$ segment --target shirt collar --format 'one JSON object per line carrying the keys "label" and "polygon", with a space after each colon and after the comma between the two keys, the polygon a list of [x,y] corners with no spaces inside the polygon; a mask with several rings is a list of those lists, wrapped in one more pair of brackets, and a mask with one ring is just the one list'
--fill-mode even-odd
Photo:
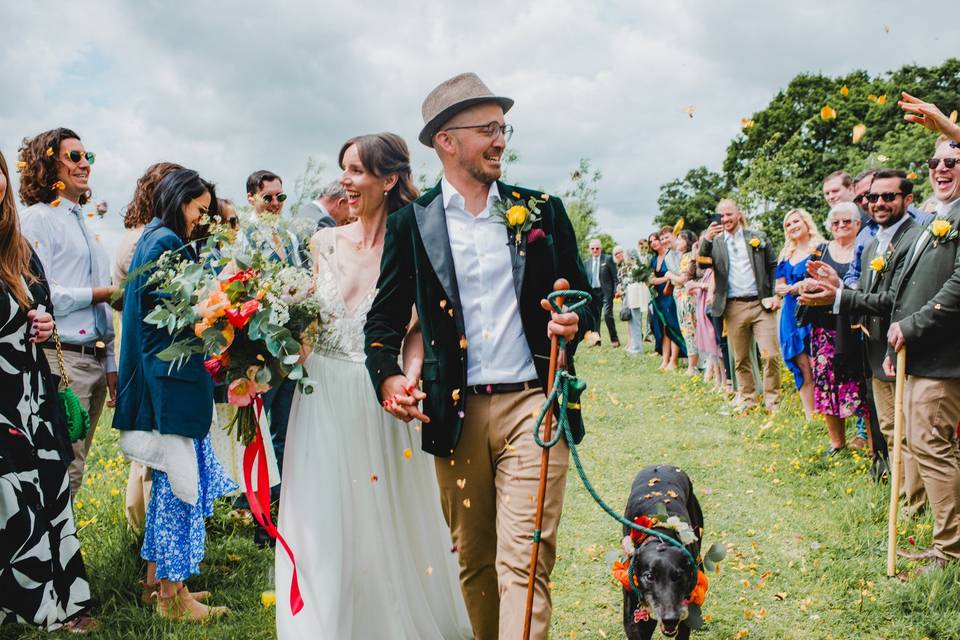
{"label": "shirt collar", "polygon": [[[452,204],[457,208],[465,210],[465,200],[459,192],[447,179],[444,174],[441,180],[441,187],[444,207],[446,211]],[[495,200],[500,199],[500,195],[497,182],[495,181],[490,184],[485,209],[489,208],[490,204]]]}
{"label": "shirt collar", "polygon": [[734,241],[739,240],[744,238],[744,228],[741,224],[733,234],[732,234],[724,230],[724,236],[727,241]]}
{"label": "shirt collar", "polygon": [[896,232],[904,223],[909,217],[906,213],[895,223],[885,228],[884,227],[880,227],[877,233],[878,236],[882,236],[884,238],[891,238]]}
{"label": "shirt collar", "polygon": [[956,198],[948,202],[941,203],[938,208],[935,215],[940,216],[946,215],[959,201],[960,203],[960,198]]}

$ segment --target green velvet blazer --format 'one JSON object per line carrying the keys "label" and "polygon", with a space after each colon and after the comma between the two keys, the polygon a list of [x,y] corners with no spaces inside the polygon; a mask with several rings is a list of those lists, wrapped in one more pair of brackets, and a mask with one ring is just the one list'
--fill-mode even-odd
{"label": "green velvet blazer", "polygon": [[[423,390],[427,396],[422,409],[432,420],[421,427],[423,450],[443,458],[453,454],[462,433],[466,391],[467,349],[460,346],[465,330],[441,192],[439,184],[414,201],[388,216],[377,295],[365,323],[366,365],[378,397],[384,379],[403,372],[397,362],[414,304],[417,311],[424,341]],[[504,226],[504,240],[512,252],[512,277],[519,304],[520,317],[541,385],[546,389],[550,348],[546,328],[550,315],[539,304],[553,289],[554,282],[561,277],[568,279],[572,289],[590,291],[586,273],[579,257],[574,231],[560,199],[552,196],[540,207],[541,215],[533,230],[523,236],[519,249]],[[596,329],[586,308],[580,314],[578,338],[567,345],[568,364],[572,370],[574,350],[585,331]],[[497,182],[502,198],[518,192],[524,201],[542,193]],[[569,419],[577,443],[585,435],[580,410],[570,409]]]}

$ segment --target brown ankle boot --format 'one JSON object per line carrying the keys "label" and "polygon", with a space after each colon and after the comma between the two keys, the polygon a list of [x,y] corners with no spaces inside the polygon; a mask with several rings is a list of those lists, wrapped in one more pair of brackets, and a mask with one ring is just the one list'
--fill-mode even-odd
{"label": "brown ankle boot", "polygon": [[157,612],[160,617],[170,619],[192,622],[201,622],[211,618],[226,615],[230,611],[225,607],[212,607],[202,604],[192,597],[185,585],[181,585],[177,592],[169,596],[163,596],[158,590],[157,595]]}

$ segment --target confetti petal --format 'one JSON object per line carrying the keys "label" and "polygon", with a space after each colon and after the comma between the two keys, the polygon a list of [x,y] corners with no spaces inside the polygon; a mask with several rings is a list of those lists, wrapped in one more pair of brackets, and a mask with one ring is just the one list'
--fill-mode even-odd
{"label": "confetti petal", "polygon": [[432,566],[428,566],[425,571],[425,573],[427,576],[431,576],[433,572],[433,570]]}
{"label": "confetti petal", "polygon": [[688,116],[688,117],[692,119],[697,108],[693,105],[688,105],[684,110],[684,111]]}
{"label": "confetti petal", "polygon": [[756,125],[753,119],[747,118],[741,118],[740,125],[742,129],[748,129],[752,128]]}
{"label": "confetti petal", "polygon": [[413,453],[411,449],[410,448],[406,448],[405,450],[404,448],[403,454],[404,458],[409,459],[412,457]]}
{"label": "confetti petal", "polygon": [[839,91],[841,95],[841,96],[846,97],[849,95],[849,89],[847,85],[843,85],[840,89]]}
{"label": "confetti petal", "polygon": [[467,498],[463,500],[463,503],[464,507],[469,509],[471,506],[471,502],[469,498]]}
{"label": "confetti petal", "polygon": [[461,396],[460,390],[461,389],[457,388],[452,390],[451,395],[452,399],[454,402],[458,402],[460,400]]}
{"label": "confetti petal", "polygon": [[860,123],[853,127],[852,138],[852,142],[855,144],[859,143],[867,131],[867,128],[864,124]]}
{"label": "confetti petal", "polygon": [[466,336],[461,336],[459,343],[460,347],[462,350],[466,350],[468,346],[468,340],[464,337]]}
{"label": "confetti petal", "polygon": [[371,474],[370,478],[370,482],[373,484],[377,483],[378,481],[378,476],[375,474]]}
{"label": "confetti petal", "polygon": [[820,112],[820,116],[823,121],[829,121],[835,119],[837,115],[836,111],[831,107],[829,105],[825,105]]}
{"label": "confetti petal", "polygon": [[950,113],[949,118],[951,122],[956,123],[958,120],[958,112],[959,111],[955,110]]}
{"label": "confetti petal", "polygon": [[457,479],[456,483],[459,489],[463,490],[465,486],[466,482],[466,478],[459,478],[461,479]]}

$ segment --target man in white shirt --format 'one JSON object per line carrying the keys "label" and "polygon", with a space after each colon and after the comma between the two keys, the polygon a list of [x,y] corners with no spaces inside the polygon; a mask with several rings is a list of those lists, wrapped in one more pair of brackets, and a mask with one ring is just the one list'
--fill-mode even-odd
{"label": "man in white shirt", "polygon": [[720,222],[710,224],[700,245],[700,256],[709,260],[715,272],[715,291],[712,312],[713,317],[723,317],[726,324],[730,348],[733,349],[738,389],[735,405],[738,410],[748,410],[758,405],[758,400],[751,362],[751,353],[754,343],[759,347],[763,374],[764,403],[770,412],[778,409],[780,398],[780,363],[777,318],[776,310],[780,304],[779,298],[774,295],[774,277],[776,266],[776,254],[766,236],[760,232],[745,228],[743,215],[734,200],[724,199],[717,206]]}
{"label": "man in white shirt", "polygon": [[[423,103],[424,128],[419,139],[436,150],[445,170],[440,184],[388,217],[378,293],[365,322],[366,365],[384,408],[401,419],[421,419],[422,449],[434,455],[442,506],[459,560],[461,587],[476,640],[521,637],[535,518],[540,452],[532,437],[534,414],[544,403],[551,334],[568,338],[567,357],[572,358],[579,336],[578,329],[592,326],[589,312],[551,314],[545,300],[559,277],[567,278],[572,289],[587,290],[588,284],[571,224],[558,198],[500,182],[502,155],[512,129],[503,120],[513,100],[494,96],[475,74],[461,74],[439,85]],[[556,536],[562,506],[569,451],[563,442],[552,449],[540,537],[531,638],[547,638],[551,613],[549,577],[556,559]],[[422,330],[424,353],[422,381],[407,379],[397,361],[414,303]],[[532,196],[541,200],[540,217],[527,231],[509,228],[493,208],[504,200],[526,203]],[[568,403],[574,441],[584,435],[577,401]]]}
{"label": "man in white shirt", "polygon": [[[21,214],[21,229],[41,261],[49,284],[67,374],[72,388],[90,414],[90,427],[85,439],[73,443],[74,459],[69,468],[71,492],[74,496],[82,484],[85,462],[108,392],[112,402],[116,397],[117,368],[114,353],[113,316],[109,301],[114,291],[111,281],[109,256],[86,226],[83,206],[89,199],[89,176],[95,155],[86,151],[78,135],[69,129],[59,128],[41,134],[25,142],[20,151],[24,165],[21,171],[20,198],[27,207]],[[52,342],[44,350],[54,374],[60,373],[56,351]]]}

